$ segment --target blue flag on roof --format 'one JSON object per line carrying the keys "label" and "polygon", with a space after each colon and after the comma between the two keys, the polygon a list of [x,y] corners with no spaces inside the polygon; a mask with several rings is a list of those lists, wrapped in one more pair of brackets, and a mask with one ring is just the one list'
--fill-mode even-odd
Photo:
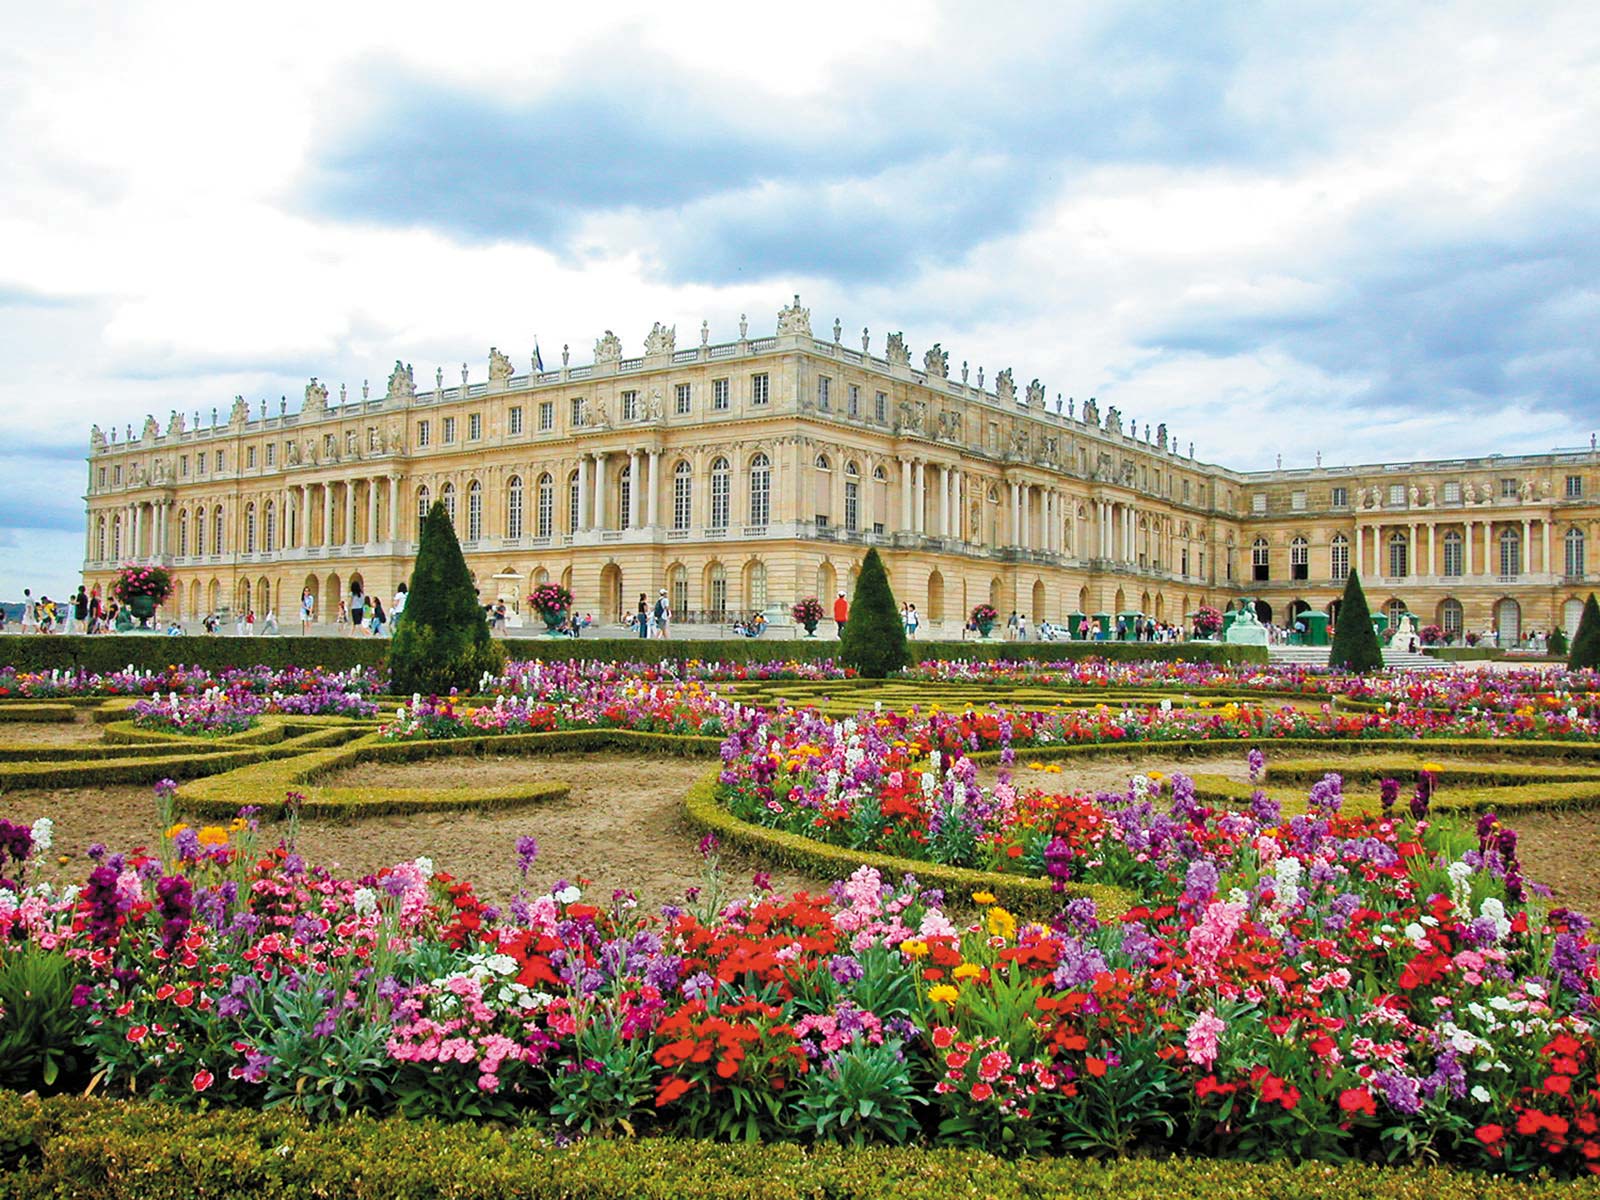
{"label": "blue flag on roof", "polygon": [[536,337],[533,358],[534,368],[536,372],[542,372],[544,368],[542,361],[542,357],[539,350],[538,343]]}

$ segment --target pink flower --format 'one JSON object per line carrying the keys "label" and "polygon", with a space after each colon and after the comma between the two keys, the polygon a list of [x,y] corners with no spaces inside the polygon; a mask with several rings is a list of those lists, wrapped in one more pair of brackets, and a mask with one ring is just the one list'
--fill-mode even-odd
{"label": "pink flower", "polygon": [[210,1071],[203,1067],[195,1073],[192,1083],[193,1091],[202,1092],[208,1089],[214,1081],[214,1077]]}
{"label": "pink flower", "polygon": [[1225,1028],[1224,1022],[1208,1009],[1196,1017],[1186,1033],[1185,1046],[1190,1060],[1200,1066],[1209,1069],[1215,1061],[1218,1053],[1218,1038]]}

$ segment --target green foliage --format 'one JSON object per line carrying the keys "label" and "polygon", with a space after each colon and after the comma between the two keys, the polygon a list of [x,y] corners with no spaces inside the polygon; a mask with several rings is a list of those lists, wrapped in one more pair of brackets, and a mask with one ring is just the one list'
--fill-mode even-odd
{"label": "green foliage", "polygon": [[0,952],[0,1086],[19,1090],[67,1088],[81,1083],[86,1063],[77,1037],[83,1023],[70,1004],[74,982],[73,971],[64,953],[41,949],[31,942],[7,945]]}
{"label": "green foliage", "polygon": [[625,1013],[614,1000],[588,1000],[575,1005],[578,1024],[572,1056],[551,1065],[547,1076],[554,1097],[549,1106],[549,1116],[574,1134],[607,1136],[621,1132],[632,1135],[641,1116],[652,1111],[652,1049],[648,1038],[623,1034]]}
{"label": "green foliage", "polygon": [[1381,650],[1372,627],[1369,607],[1356,570],[1352,569],[1348,575],[1329,658],[1330,667],[1364,674],[1382,669],[1383,664]]}
{"label": "green foliage", "polygon": [[913,657],[908,646],[903,622],[885,569],[876,548],[870,548],[862,564],[844,633],[840,645],[842,662],[868,678],[880,678],[911,664]]}
{"label": "green foliage", "polygon": [[447,694],[452,688],[465,692],[475,689],[484,672],[497,673],[504,667],[504,649],[493,642],[451,522],[442,501],[434,503],[425,520],[403,619],[397,624],[390,647],[391,688],[398,694]]}
{"label": "green foliage", "polygon": [[1591,592],[1586,599],[1578,628],[1573,638],[1568,663],[1569,669],[1600,669],[1600,606],[1597,602],[1595,594]]}
{"label": "green foliage", "polygon": [[1557,627],[1552,631],[1547,640],[1547,650],[1549,654],[1556,656],[1566,656],[1569,652],[1569,644],[1567,636],[1562,628]]}
{"label": "green foliage", "polygon": [[815,1065],[805,1077],[798,1103],[798,1127],[820,1141],[833,1141],[859,1147],[871,1142],[905,1143],[919,1130],[919,1119],[913,1108],[927,1103],[912,1080],[898,1039],[875,1046],[860,1038]]}

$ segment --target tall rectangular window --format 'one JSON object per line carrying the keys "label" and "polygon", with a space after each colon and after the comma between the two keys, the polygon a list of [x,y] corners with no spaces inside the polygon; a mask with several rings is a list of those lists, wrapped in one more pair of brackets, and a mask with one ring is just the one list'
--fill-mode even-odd
{"label": "tall rectangular window", "polygon": [[887,421],[887,398],[886,393],[880,391],[875,393],[874,410],[874,419],[881,424]]}
{"label": "tall rectangular window", "polygon": [[1461,503],[1461,484],[1457,480],[1444,483],[1442,493],[1443,501],[1448,504]]}
{"label": "tall rectangular window", "polygon": [[554,429],[554,401],[546,400],[540,403],[538,417],[538,429],[542,432],[548,432]]}
{"label": "tall rectangular window", "polygon": [[1258,514],[1264,514],[1267,510],[1267,496],[1263,493],[1257,493],[1252,496],[1252,512]]}
{"label": "tall rectangular window", "polygon": [[858,385],[851,384],[848,389],[847,396],[847,414],[852,418],[860,417],[860,389]]}
{"label": "tall rectangular window", "polygon": [[688,463],[680,463],[674,474],[673,497],[673,530],[687,530],[690,525],[692,510],[692,473]]}
{"label": "tall rectangular window", "polygon": [[450,416],[442,419],[442,439],[443,443],[448,445],[454,443],[456,439],[456,417]]}
{"label": "tall rectangular window", "polygon": [[770,393],[770,382],[768,373],[759,373],[751,376],[751,402],[753,406],[765,406],[769,403]]}
{"label": "tall rectangular window", "polygon": [[584,425],[584,399],[580,397],[573,397],[570,402],[569,426],[580,427]]}
{"label": "tall rectangular window", "polygon": [[1334,508],[1348,508],[1348,489],[1344,486],[1336,486],[1331,489],[1330,498],[1330,505]]}
{"label": "tall rectangular window", "polygon": [[475,441],[480,440],[482,436],[482,416],[478,413],[471,413],[468,419],[468,441]]}
{"label": "tall rectangular window", "polygon": [[1390,507],[1403,507],[1406,503],[1406,486],[1401,483],[1389,484],[1387,504]]}
{"label": "tall rectangular window", "polygon": [[845,484],[845,505],[844,514],[846,531],[856,532],[858,528],[859,494],[859,483],[854,480],[847,480]]}
{"label": "tall rectangular window", "polygon": [[689,415],[691,411],[691,383],[680,383],[675,386],[675,415]]}
{"label": "tall rectangular window", "polygon": [[713,380],[713,403],[712,407],[714,411],[727,411],[730,406],[730,381],[725,378]]}
{"label": "tall rectangular window", "polygon": [[724,529],[728,526],[730,513],[730,476],[726,463],[713,464],[711,475],[710,514],[711,528]]}
{"label": "tall rectangular window", "polygon": [[1518,481],[1514,478],[1502,478],[1499,482],[1499,493],[1502,498],[1510,499],[1516,498],[1518,489]]}
{"label": "tall rectangular window", "polygon": [[626,390],[621,393],[621,420],[626,421],[634,421],[638,419],[639,409],[639,394],[637,390]]}
{"label": "tall rectangular window", "polygon": [[215,456],[215,471],[220,473],[225,471],[225,452],[221,450],[217,450]]}
{"label": "tall rectangular window", "polygon": [[1343,535],[1337,535],[1331,544],[1330,563],[1331,577],[1336,580],[1341,580],[1347,578],[1349,574],[1349,542]]}
{"label": "tall rectangular window", "polygon": [[831,406],[831,379],[826,376],[819,376],[817,383],[817,404],[820,411],[829,411]]}
{"label": "tall rectangular window", "polygon": [[523,408],[519,406],[510,406],[508,413],[508,431],[510,435],[517,435],[523,433]]}
{"label": "tall rectangular window", "polygon": [[417,444],[419,448],[427,448],[431,443],[431,422],[428,420],[419,420],[417,428]]}
{"label": "tall rectangular window", "polygon": [[247,469],[253,469],[256,464],[256,448],[253,444],[246,448]]}
{"label": "tall rectangular window", "polygon": [[266,466],[270,468],[275,466],[276,456],[275,452],[276,448],[276,443],[268,443],[265,447],[265,460]]}
{"label": "tall rectangular window", "polygon": [[1302,490],[1298,490],[1291,493],[1291,511],[1298,512],[1302,512],[1306,511],[1307,503],[1307,493]]}
{"label": "tall rectangular window", "polygon": [[1565,480],[1565,499],[1580,499],[1584,496],[1583,479],[1581,475],[1566,475]]}

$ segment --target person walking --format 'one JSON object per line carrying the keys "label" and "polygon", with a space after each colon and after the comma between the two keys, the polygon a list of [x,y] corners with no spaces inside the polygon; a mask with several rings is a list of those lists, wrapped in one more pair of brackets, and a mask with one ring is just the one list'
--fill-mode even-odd
{"label": "person walking", "polygon": [[660,639],[667,639],[669,635],[669,628],[671,617],[671,612],[667,589],[661,588],[654,606],[654,622],[655,636]]}
{"label": "person walking", "polygon": [[263,623],[262,636],[276,636],[280,634],[280,629],[275,613],[275,608],[269,607]]}
{"label": "person walking", "polygon": [[25,589],[23,607],[20,623],[20,629],[22,633],[36,632],[38,624],[37,605],[31,594],[31,589]]}
{"label": "person walking", "polygon": [[399,622],[408,600],[408,585],[402,581],[398,586],[389,611],[389,624],[391,636]]}
{"label": "person walking", "polygon": [[838,635],[842,639],[849,613],[849,604],[843,591],[838,592],[833,605],[833,618],[836,622]]}
{"label": "person walking", "polygon": [[87,630],[87,622],[89,611],[89,599],[86,588],[81,583],[77,593],[70,603],[67,624],[65,632],[69,634]]}
{"label": "person walking", "polygon": [[300,602],[300,617],[303,636],[308,636],[314,616],[315,600],[312,590],[308,586],[303,590]]}
{"label": "person walking", "polygon": [[908,638],[915,638],[920,621],[915,604],[911,603],[907,605],[906,632]]}
{"label": "person walking", "polygon": [[341,635],[347,630],[350,623],[350,610],[347,602],[341,597],[336,618],[336,629]]}
{"label": "person walking", "polygon": [[382,636],[386,619],[386,615],[378,595],[374,594],[370,599],[371,614],[369,619],[371,632],[373,637],[378,637]]}
{"label": "person walking", "polygon": [[646,593],[640,592],[638,596],[636,608],[632,623],[639,639],[648,639],[651,621],[651,615]]}
{"label": "person walking", "polygon": [[358,637],[365,621],[365,597],[363,588],[359,579],[351,580],[350,587],[349,617],[352,635]]}

